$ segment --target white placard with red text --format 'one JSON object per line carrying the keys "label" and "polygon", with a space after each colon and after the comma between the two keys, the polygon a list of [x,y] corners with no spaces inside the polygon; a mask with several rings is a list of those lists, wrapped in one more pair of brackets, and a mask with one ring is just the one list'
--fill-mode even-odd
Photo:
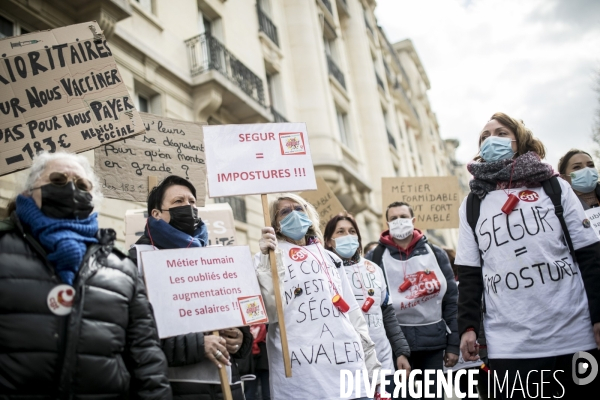
{"label": "white placard with red text", "polygon": [[218,247],[178,249],[141,252],[145,277],[149,299],[153,306],[160,338],[164,338],[194,332],[204,332],[267,322],[267,315],[248,246],[220,246]]}
{"label": "white placard with red text", "polygon": [[313,190],[317,189],[313,165],[309,147],[307,131],[305,123],[274,123],[268,124],[234,125],[212,125],[203,128],[206,151],[207,173],[210,198],[214,197]]}

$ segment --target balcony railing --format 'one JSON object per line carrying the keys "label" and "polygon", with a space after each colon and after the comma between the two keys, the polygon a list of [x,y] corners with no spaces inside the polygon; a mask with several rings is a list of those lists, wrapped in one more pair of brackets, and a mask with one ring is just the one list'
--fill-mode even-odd
{"label": "balcony railing", "polygon": [[376,71],[375,74],[378,86],[385,92],[385,88],[384,84],[382,80]]}
{"label": "balcony railing", "polygon": [[409,107],[412,113],[417,120],[420,120],[417,112],[408,96],[399,82],[396,82],[394,89],[401,93],[401,94],[405,100]]}
{"label": "balcony railing", "polygon": [[247,222],[246,211],[246,203],[244,198],[240,197],[233,196],[231,197],[217,197],[214,199],[215,203],[227,203],[231,206],[233,213],[234,219],[243,222]]}
{"label": "balcony railing", "polygon": [[328,54],[327,56],[328,70],[331,75],[339,82],[344,89],[346,89],[345,80],[343,73],[340,70],[333,60]]}
{"label": "balcony railing", "polygon": [[332,15],[333,15],[332,6],[330,1],[328,0],[321,0],[322,2]]}
{"label": "balcony railing", "polygon": [[283,115],[276,111],[276,110],[272,105],[270,108],[272,114],[274,118],[274,122],[288,122],[288,121]]}
{"label": "balcony railing", "polygon": [[278,36],[276,27],[265,12],[260,7],[259,3],[257,3],[257,11],[259,23],[259,31],[264,32],[269,39],[279,47]]}
{"label": "balcony railing", "polygon": [[386,129],[387,131],[387,133],[388,143],[393,146],[393,147],[397,149],[396,142],[394,138],[390,132],[390,131]]}
{"label": "balcony railing", "polygon": [[228,79],[238,86],[241,90],[265,107],[265,100],[263,84],[262,80],[233,55],[229,51],[226,47],[215,38],[210,35],[205,33],[194,37],[185,41],[188,50],[188,54],[190,65],[191,75],[195,76],[210,70],[214,70],[219,72]]}

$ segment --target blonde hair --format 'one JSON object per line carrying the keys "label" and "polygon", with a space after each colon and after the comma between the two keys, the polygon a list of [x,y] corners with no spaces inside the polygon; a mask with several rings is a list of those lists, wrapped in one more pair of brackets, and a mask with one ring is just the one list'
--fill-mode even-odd
{"label": "blonde hair", "polygon": [[316,236],[323,244],[323,235],[320,229],[320,225],[319,216],[315,208],[311,204],[301,197],[292,193],[285,193],[277,196],[276,199],[271,202],[269,208],[269,212],[271,220],[271,225],[276,233],[277,239],[284,239],[284,236],[280,233],[277,221],[277,212],[279,208],[279,205],[282,200],[288,200],[297,203],[302,207],[312,223],[312,226],[307,230],[307,235],[312,236]]}
{"label": "blonde hair", "polygon": [[[507,128],[514,133],[517,145],[517,151],[515,155],[519,156],[531,151],[535,152],[541,159],[545,159],[545,148],[542,142],[538,139],[534,137],[532,131],[526,127],[523,121],[513,118],[502,112],[496,112],[491,116],[490,121],[495,120]],[[481,155],[477,155],[474,160],[477,161],[482,161]],[[481,146],[482,140],[481,135],[479,138],[479,146]]]}

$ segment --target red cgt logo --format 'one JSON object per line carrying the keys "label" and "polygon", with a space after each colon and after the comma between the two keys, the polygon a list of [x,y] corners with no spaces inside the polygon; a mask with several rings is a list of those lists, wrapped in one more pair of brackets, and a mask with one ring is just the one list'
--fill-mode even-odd
{"label": "red cgt logo", "polygon": [[441,287],[440,283],[435,274],[432,270],[428,273],[423,271],[420,271],[406,276],[410,280],[412,285],[410,287],[411,293],[405,297],[408,299],[413,299],[426,296],[431,295],[440,291]]}
{"label": "red cgt logo", "polygon": [[539,199],[539,195],[535,192],[530,190],[524,190],[519,193],[519,199],[528,202],[534,202],[538,200]]}
{"label": "red cgt logo", "polygon": [[298,262],[303,261],[308,257],[308,253],[304,250],[300,248],[291,248],[289,252],[289,257],[294,261]]}

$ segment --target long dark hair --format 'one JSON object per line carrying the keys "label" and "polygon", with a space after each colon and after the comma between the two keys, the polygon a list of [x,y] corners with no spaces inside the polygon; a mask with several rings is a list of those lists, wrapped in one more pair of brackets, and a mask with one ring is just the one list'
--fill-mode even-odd
{"label": "long dark hair", "polygon": [[357,252],[362,256],[362,244],[360,232],[358,228],[357,224],[354,218],[351,214],[347,213],[340,213],[332,218],[327,224],[325,228],[324,235],[324,245],[327,250],[336,252],[333,248],[328,245],[329,240],[331,239],[336,229],[338,222],[344,220],[348,221],[351,223],[357,234],[359,245]]}

